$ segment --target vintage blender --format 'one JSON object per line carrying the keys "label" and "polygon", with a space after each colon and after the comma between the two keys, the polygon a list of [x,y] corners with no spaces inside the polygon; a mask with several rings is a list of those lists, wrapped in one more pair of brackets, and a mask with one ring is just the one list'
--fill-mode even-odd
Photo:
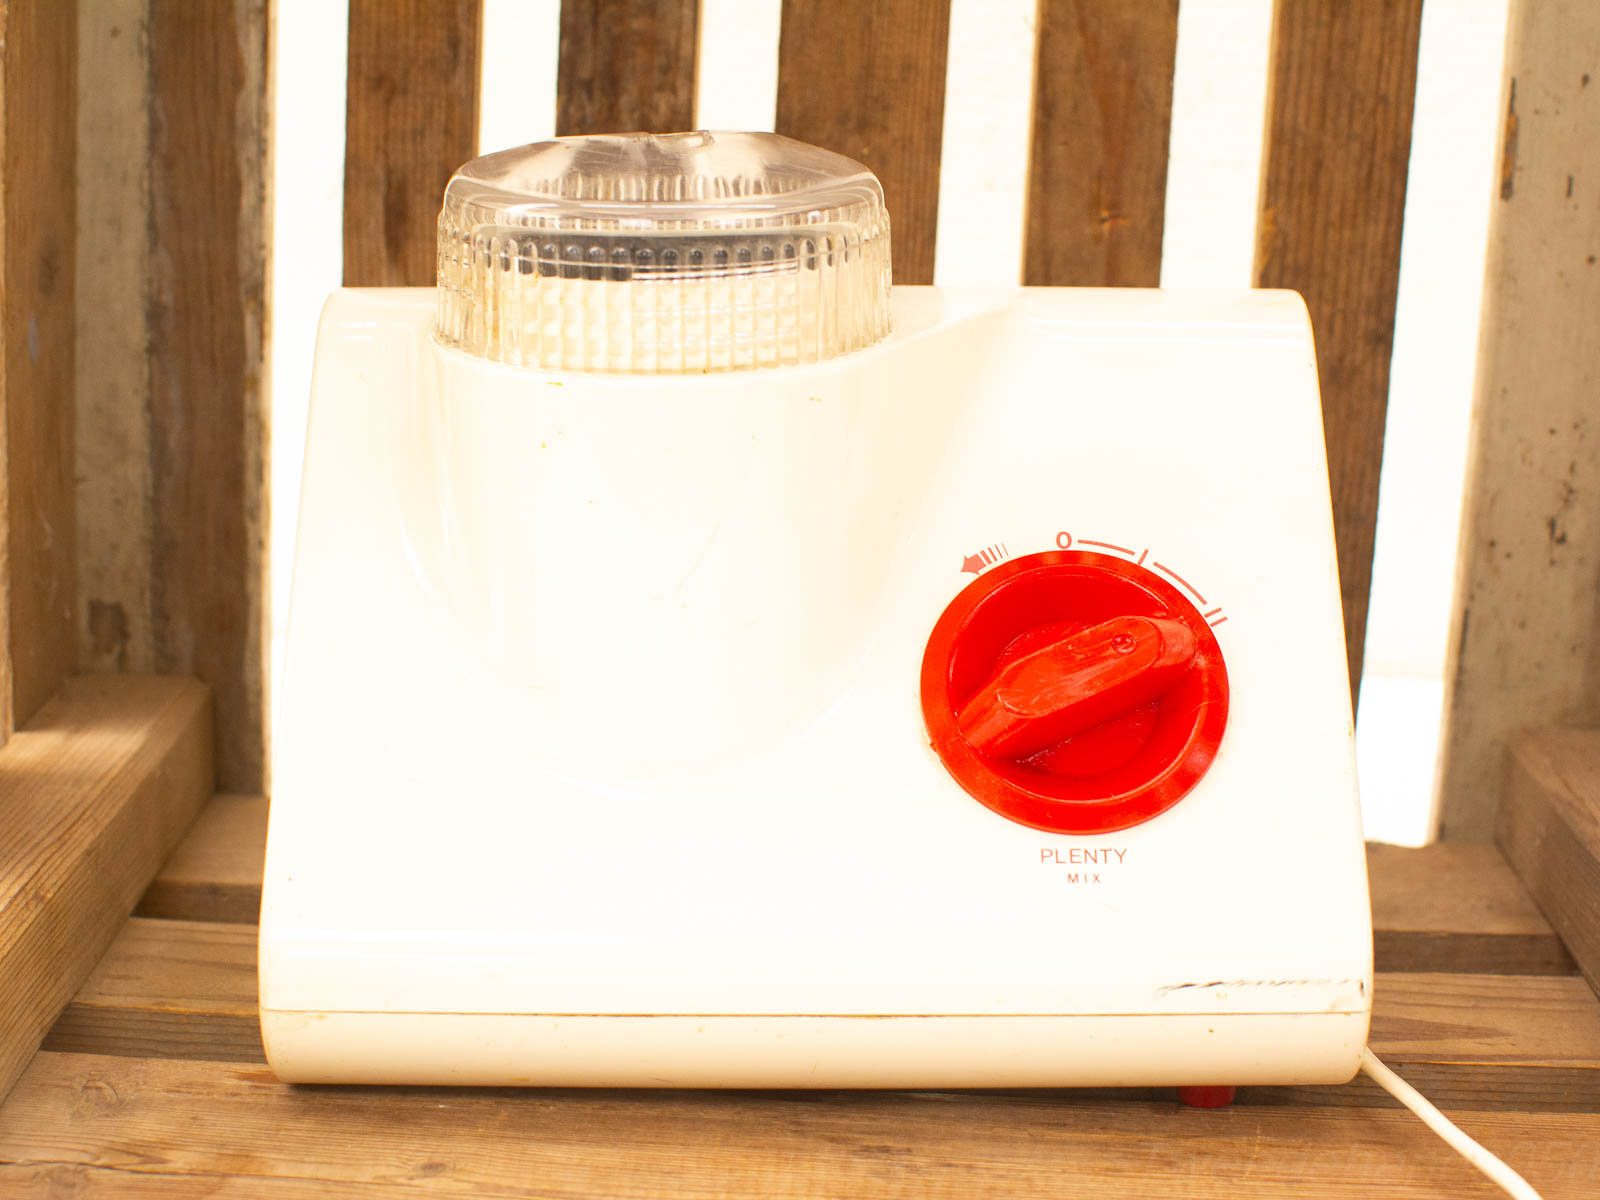
{"label": "vintage blender", "polygon": [[[706,1086],[1010,1086],[1338,1082],[1355,1074],[1370,1017],[1371,937],[1315,358],[1304,305],[1290,292],[890,287],[890,228],[878,182],[861,164],[770,134],[704,133],[563,138],[469,162],[449,183],[440,220],[438,288],[343,290],[329,300],[319,334],[274,781],[261,937],[261,1019],[270,1065],[287,1081]],[[951,253],[985,254],[984,230],[943,231]]]}

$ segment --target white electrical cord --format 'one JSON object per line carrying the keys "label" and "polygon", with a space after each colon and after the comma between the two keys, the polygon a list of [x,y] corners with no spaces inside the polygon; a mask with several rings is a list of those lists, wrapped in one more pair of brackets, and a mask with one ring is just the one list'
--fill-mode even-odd
{"label": "white electrical cord", "polygon": [[1520,1175],[1457,1127],[1430,1102],[1375,1056],[1369,1048],[1363,1047],[1359,1068],[1415,1114],[1447,1143],[1507,1193],[1518,1200],[1541,1200],[1540,1196]]}

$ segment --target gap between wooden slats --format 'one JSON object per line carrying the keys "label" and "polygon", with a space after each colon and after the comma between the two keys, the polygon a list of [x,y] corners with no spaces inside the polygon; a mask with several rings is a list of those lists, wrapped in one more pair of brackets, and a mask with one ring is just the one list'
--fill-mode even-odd
{"label": "gap between wooden slats", "polygon": [[1016,287],[1021,280],[1033,110],[1038,0],[951,0],[947,58],[934,283],[942,287]]}
{"label": "gap between wooden slats", "polygon": [[1359,690],[1371,573],[1418,53],[1422,0],[1332,6],[1317,0],[1280,0],[1275,15],[1267,148],[1258,233],[1256,273],[1258,286],[1296,289],[1305,297],[1315,328],[1352,696]]}
{"label": "gap between wooden slats", "polygon": [[844,4],[822,0],[785,0],[780,39],[776,132],[845,154],[870,166],[882,183],[893,224],[893,269],[895,284],[927,284],[933,279],[950,0],[887,0],[870,4]]}
{"label": "gap between wooden slats", "polygon": [[482,0],[482,29],[477,154],[483,155],[544,140],[554,136],[561,0]]}
{"label": "gap between wooden slats", "polygon": [[344,226],[344,283],[348,286],[433,286],[436,266],[435,220],[444,188],[454,168],[474,157],[477,139],[481,0],[350,0]]}

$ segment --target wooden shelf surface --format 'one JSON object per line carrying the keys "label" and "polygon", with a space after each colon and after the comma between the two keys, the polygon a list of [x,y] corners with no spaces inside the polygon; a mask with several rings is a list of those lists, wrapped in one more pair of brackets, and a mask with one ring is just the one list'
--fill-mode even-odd
{"label": "wooden shelf surface", "polygon": [[[259,797],[215,798],[60,1018],[0,1112],[0,1195],[301,1197],[512,1196],[606,1197],[996,1196],[1333,1197],[1371,1188],[1389,1196],[1465,1199],[1498,1193],[1365,1078],[1341,1087],[1247,1088],[1228,1110],[1184,1110],[1162,1089],[982,1092],[755,1092],[286,1087],[264,1065],[256,1020],[255,931],[266,807]],[[1378,971],[1371,1042],[1376,1052],[1493,1150],[1504,1155],[1550,1199],[1595,1196],[1600,1175],[1600,1002],[1493,846],[1445,845],[1419,850],[1370,847]]]}
{"label": "wooden shelf surface", "polygon": [[194,680],[130,675],[85,675],[70,678],[0,750],[0,1102],[57,1016],[116,937],[132,905],[207,802],[214,787],[211,708],[208,689]]}

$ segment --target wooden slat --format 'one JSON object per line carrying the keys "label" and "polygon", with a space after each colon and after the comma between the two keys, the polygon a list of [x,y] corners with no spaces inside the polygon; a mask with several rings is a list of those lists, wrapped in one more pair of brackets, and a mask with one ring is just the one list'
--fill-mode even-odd
{"label": "wooden slat", "polygon": [[213,1172],[180,1176],[154,1171],[127,1170],[121,1167],[95,1167],[82,1164],[0,1166],[0,1173],[10,1170],[17,1197],[113,1197],[117,1200],[300,1200],[325,1196],[332,1200],[376,1200],[399,1196],[416,1197],[418,1191],[409,1185],[339,1183],[326,1185],[299,1179],[267,1179],[222,1173],[229,1168],[219,1162]]}
{"label": "wooden slat", "polygon": [[1600,722],[1600,627],[1595,600],[1600,583],[1600,433],[1595,401],[1600,378],[1593,333],[1600,324],[1600,175],[1592,165],[1600,134],[1600,7],[1589,0],[1524,0],[1513,5],[1507,49],[1501,181],[1491,209],[1484,304],[1455,628],[1451,694],[1442,777],[1442,823],[1446,837],[1489,838],[1504,783],[1506,745],[1513,732],[1531,726]]}
{"label": "wooden slat", "polygon": [[1376,965],[1379,971],[1436,972],[1445,971],[1516,975],[1574,974],[1578,968],[1558,936],[1519,883],[1499,851],[1492,844],[1442,843],[1419,849],[1369,844],[1368,857]]}
{"label": "wooden slat", "polygon": [[[13,676],[10,647],[10,601],[9,522],[7,471],[6,397],[4,383],[0,380],[0,750],[4,747],[13,730]],[[4,33],[5,13],[0,9],[0,37]],[[3,80],[0,80],[0,95],[3,95]],[[4,227],[0,226],[0,238]]]}
{"label": "wooden slat", "polygon": [[350,0],[349,21],[344,217],[344,281],[347,286],[433,286],[436,267],[436,220],[445,186],[453,169],[475,156],[477,134],[481,11],[482,0]]}
{"label": "wooden slat", "polygon": [[1600,1003],[1579,977],[1514,976],[1440,973],[1416,974],[1380,974],[1375,981],[1373,1029],[1369,1038],[1376,1054],[1398,1062],[1447,1060],[1456,1064],[1482,1062],[1583,1068],[1595,1076],[1588,1101],[1600,1110]]}
{"label": "wooden slat", "polygon": [[0,248],[0,389],[4,396],[8,544],[3,555],[9,598],[10,704],[0,704],[0,742],[14,725],[24,725],[55,692],[75,662],[75,526],[73,480],[74,271],[77,6],[45,0],[11,0],[4,13],[2,130],[3,244]]}
{"label": "wooden slat", "polygon": [[254,924],[259,916],[268,806],[265,796],[219,796],[215,797],[202,811],[192,830],[164,864],[137,907],[136,916]]}
{"label": "wooden slat", "polygon": [[[1466,974],[1378,974],[1369,1042],[1375,1053],[1446,1111],[1578,1111],[1600,1115],[1600,1003],[1578,976],[1564,978]],[[1240,1103],[1378,1105],[1395,1103],[1375,1083],[1363,1078],[1338,1087],[1253,1088],[1240,1091]]]}
{"label": "wooden slat", "polygon": [[[431,1194],[698,1195],[919,1194],[1337,1196],[1360,1184],[1394,1195],[1492,1194],[1474,1176],[1449,1174],[1457,1160],[1368,1082],[1334,1087],[1245,1089],[1233,1111],[1203,1115],[1101,1092],[947,1093],[643,1093],[283,1087],[263,1067],[217,1057],[260,1059],[254,1015],[254,931],[249,925],[133,919],[50,1035],[49,1046],[74,1053],[41,1053],[0,1114],[0,1187],[28,1197],[70,1187],[88,1195],[291,1195]],[[1600,1166],[1600,1004],[1579,978],[1379,974],[1372,1045],[1552,1198],[1583,1195]],[[1506,937],[1542,932],[1484,847],[1451,846],[1421,853],[1372,847],[1375,911],[1398,926],[1497,930]],[[1477,870],[1492,898],[1460,915],[1451,908]],[[234,838],[262,808],[233,797]]]}
{"label": "wooden slat", "polygon": [[147,54],[149,0],[98,0],[78,4],[77,288],[84,302],[77,306],[75,412],[77,584],[77,652],[79,669],[148,672],[154,669],[151,605],[149,285],[151,261],[150,75]]}
{"label": "wooden slat", "polygon": [[[1375,1051],[1461,1108],[1542,1107],[1600,1112],[1600,1004],[1579,977],[1397,973],[1378,976],[1371,1041]],[[45,1049],[88,1053],[249,1062],[263,1061],[256,1007],[256,930],[246,925],[134,918],[130,920],[46,1039]],[[1380,1090],[1370,1087],[1348,1094],[1337,1088],[1292,1090],[1293,1100],[1321,1103],[1386,1103]],[[1253,1102],[1284,1103],[1276,1089],[1251,1089]],[[1550,1087],[1548,1072],[1561,1072],[1561,1087]]]}
{"label": "wooden slat", "polygon": [[266,148],[266,0],[196,5],[180,0],[151,0],[147,33],[151,84],[150,478],[153,533],[150,579],[155,669],[166,674],[194,675],[211,685],[215,697],[218,775],[230,790],[259,791],[264,785],[266,636],[265,398],[262,383],[266,223],[264,207]]}
{"label": "wooden slat", "polygon": [[[5,379],[4,347],[13,340],[5,328],[4,253],[6,244],[5,221],[5,180],[0,176],[0,748],[4,747],[14,728],[13,695],[14,688],[10,628],[10,541],[8,405],[8,390]],[[6,110],[6,74],[3,54],[0,54],[0,163],[5,150],[4,121]],[[0,39],[4,38],[9,21],[9,10],[0,4]]]}
{"label": "wooden slat", "polygon": [[1027,285],[1155,286],[1159,284],[1177,28],[1178,0],[1129,4],[1121,0],[1040,0],[1024,275]]}
{"label": "wooden slat", "polygon": [[1422,0],[1329,4],[1319,0],[1278,0],[1274,20],[1268,130],[1255,272],[1259,286],[1297,289],[1308,303],[1316,337],[1352,695],[1358,690],[1363,654],[1395,309]]}
{"label": "wooden slat", "polygon": [[694,129],[699,0],[569,0],[561,5],[556,122],[558,135],[627,132],[674,132]]}
{"label": "wooden slat", "polygon": [[256,932],[254,926],[132,917],[44,1039],[44,1050],[264,1063],[257,1007]]}
{"label": "wooden slat", "polygon": [[102,675],[74,677],[0,753],[0,965],[0,1098],[4,1095],[55,1018],[123,924],[125,916],[214,787],[210,706],[206,688],[191,680]]}
{"label": "wooden slat", "polygon": [[1497,825],[1497,840],[1528,890],[1561,935],[1590,984],[1600,995],[1600,730],[1540,730],[1513,739],[1509,778]]}
{"label": "wooden slat", "polygon": [[882,183],[891,220],[894,283],[925,284],[933,280],[950,0],[884,0],[869,4],[847,4],[824,0],[785,0],[782,10],[776,132],[847,155],[872,168]]}
{"label": "wooden slat", "polygon": [[[244,1195],[275,1195],[262,1182],[321,1180],[329,1195],[559,1195],[569,1197],[844,1196],[993,1197],[1341,1197],[1372,1188],[1389,1197],[1442,1200],[1494,1195],[1491,1187],[1410,1115],[1393,1109],[1259,1108],[1184,1111],[1165,1104],[1084,1102],[1068,1093],[998,1096],[867,1092],[817,1094],[443,1091],[422,1089],[285,1088],[263,1067],[41,1053],[20,1084],[0,1124],[0,1190],[21,1197],[47,1196],[66,1179],[85,1186],[89,1195],[116,1194],[123,1181],[204,1179],[245,1184]],[[1521,1167],[1548,1200],[1589,1196],[1600,1171],[1600,1142],[1592,1114],[1462,1113],[1465,1130]]]}

